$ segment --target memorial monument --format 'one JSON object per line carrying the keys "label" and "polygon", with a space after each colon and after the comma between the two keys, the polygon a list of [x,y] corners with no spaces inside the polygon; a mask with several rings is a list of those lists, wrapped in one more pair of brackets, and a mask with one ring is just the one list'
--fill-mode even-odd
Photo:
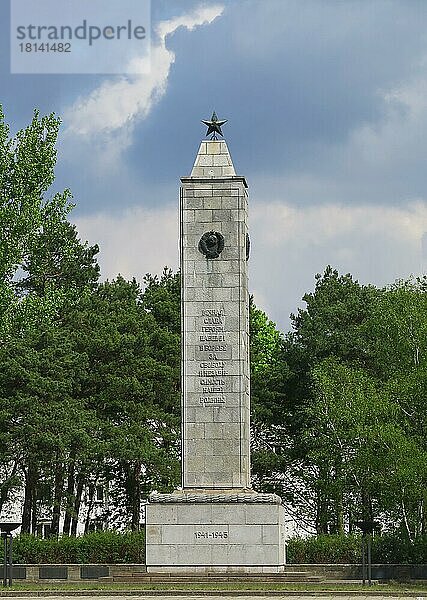
{"label": "memorial monument", "polygon": [[226,142],[217,138],[224,123],[213,113],[211,120],[205,121],[211,139],[202,141],[190,176],[181,178],[180,203],[180,231],[182,350],[182,488],[171,494],[152,494],[146,507],[146,563],[148,572],[281,572],[285,563],[283,511],[280,498],[273,494],[260,494],[252,490],[250,478],[250,402],[248,273],[249,241],[247,224],[248,198],[246,179],[236,174]]}

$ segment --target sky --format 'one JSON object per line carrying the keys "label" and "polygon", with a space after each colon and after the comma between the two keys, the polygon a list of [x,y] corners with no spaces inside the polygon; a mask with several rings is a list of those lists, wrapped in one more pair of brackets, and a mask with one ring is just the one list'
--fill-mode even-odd
{"label": "sky", "polygon": [[302,295],[314,289],[314,277],[329,264],[365,284],[383,285],[424,272],[427,264],[427,6],[425,0],[241,0],[206,1],[186,0],[151,0],[151,55],[149,71],[140,75],[21,75],[11,74],[9,58],[10,10],[6,0],[0,4],[0,100],[13,132],[29,123],[35,107],[44,114],[54,112],[62,118],[58,147],[57,177],[52,191],[71,188],[76,206],[71,215],[83,240],[99,244],[102,279],[122,276],[142,280],[145,273],[160,273],[165,265],[178,269],[178,204],[180,177],[189,174],[205,130],[199,120],[210,118],[213,110],[228,123],[222,128],[238,174],[245,176],[250,189],[249,224],[251,235],[250,289],[258,306],[284,331],[290,328],[289,314],[304,306]]}

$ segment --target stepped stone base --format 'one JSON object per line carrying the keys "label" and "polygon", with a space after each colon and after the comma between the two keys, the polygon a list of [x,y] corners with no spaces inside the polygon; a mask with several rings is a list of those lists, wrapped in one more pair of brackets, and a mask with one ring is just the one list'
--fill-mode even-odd
{"label": "stepped stone base", "polygon": [[282,505],[277,503],[235,501],[231,502],[208,502],[205,498],[200,502],[195,501],[192,494],[193,502],[178,501],[174,503],[170,501],[150,502],[146,508],[146,564],[148,573],[204,573],[211,572],[224,573],[283,573],[285,561],[284,526],[284,510]]}

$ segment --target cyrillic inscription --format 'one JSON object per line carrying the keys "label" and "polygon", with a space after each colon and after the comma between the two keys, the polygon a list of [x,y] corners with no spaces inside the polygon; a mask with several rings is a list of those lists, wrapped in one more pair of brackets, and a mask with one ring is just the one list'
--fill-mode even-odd
{"label": "cyrillic inscription", "polygon": [[200,402],[204,405],[221,404],[225,404],[226,400],[224,395],[220,396],[201,396],[200,398]]}
{"label": "cyrillic inscription", "polygon": [[201,389],[200,403],[204,406],[221,405],[226,403],[226,397],[225,393],[227,372],[226,368],[226,359],[231,358],[231,346],[227,343],[225,329],[225,319],[226,317],[224,309],[202,309],[201,314],[201,326],[199,336],[199,342],[203,342],[196,345],[196,359],[200,360],[199,365],[200,368],[197,375]]}

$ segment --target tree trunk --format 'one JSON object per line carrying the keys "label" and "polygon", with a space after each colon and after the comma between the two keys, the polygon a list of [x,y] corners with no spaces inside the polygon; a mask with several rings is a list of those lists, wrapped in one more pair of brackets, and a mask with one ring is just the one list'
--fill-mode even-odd
{"label": "tree trunk", "polygon": [[86,534],[89,532],[90,520],[91,515],[94,503],[95,493],[93,495],[89,495],[88,507],[86,516],[84,533]]}
{"label": "tree trunk", "polygon": [[344,534],[344,518],[343,501],[342,494],[340,494],[335,503],[335,534]]}
{"label": "tree trunk", "polygon": [[373,521],[373,516],[372,501],[369,493],[364,490],[361,491],[362,509],[362,520],[369,521]]}
{"label": "tree trunk", "polygon": [[427,495],[426,493],[424,497],[421,501],[421,514],[420,518],[421,522],[421,535],[426,535],[427,533],[427,512],[426,508],[427,500]]}
{"label": "tree trunk", "polygon": [[63,528],[63,535],[70,535],[71,522],[73,513],[73,509],[76,497],[74,491],[75,493],[75,463],[73,459],[70,459],[67,474],[66,500],[66,504]]}
{"label": "tree trunk", "polygon": [[79,473],[77,480],[76,497],[75,495],[74,508],[71,524],[71,530],[70,534],[74,537],[77,535],[77,529],[82,497],[83,493],[85,477],[83,473]]}
{"label": "tree trunk", "polygon": [[37,504],[37,495],[38,497],[37,491],[37,487],[36,480],[34,483],[34,487],[32,496],[31,511],[31,533],[36,534],[37,532],[38,509]]}
{"label": "tree trunk", "polygon": [[414,538],[413,534],[410,528],[405,502],[402,493],[401,504],[402,516],[405,527],[409,539],[413,544]]}
{"label": "tree trunk", "polygon": [[327,501],[324,494],[322,490],[318,490],[317,495],[316,520],[316,530],[317,534],[328,534],[328,518]]}
{"label": "tree trunk", "polygon": [[348,530],[349,534],[352,534],[354,531],[353,510],[352,512],[352,506],[349,506],[348,511]]}
{"label": "tree trunk", "polygon": [[52,514],[51,535],[57,537],[59,534],[59,526],[63,493],[64,477],[64,468],[63,464],[58,461],[55,465],[54,492],[53,507]]}
{"label": "tree trunk", "polygon": [[36,467],[33,463],[29,463],[26,470],[24,470],[25,481],[23,510],[22,519],[21,532],[30,534],[31,530],[32,520],[34,506],[35,488],[37,477]]}
{"label": "tree trunk", "polygon": [[131,527],[132,531],[139,531],[140,525],[141,496],[141,473],[142,465],[140,461],[136,461],[131,469],[132,485],[131,484],[132,494],[130,499],[131,509]]}

